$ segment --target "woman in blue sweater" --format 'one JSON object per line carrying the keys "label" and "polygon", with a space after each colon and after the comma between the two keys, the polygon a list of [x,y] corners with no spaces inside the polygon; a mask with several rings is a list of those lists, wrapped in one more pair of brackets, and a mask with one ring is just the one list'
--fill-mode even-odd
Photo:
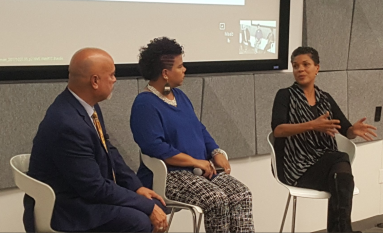
{"label": "woman in blue sweater", "polygon": [[[141,74],[149,82],[144,91],[137,96],[132,107],[130,123],[134,139],[144,154],[163,160],[166,164],[168,169],[166,196],[170,199],[200,206],[204,211],[205,228],[206,232],[254,232],[252,213],[252,195],[248,188],[230,175],[230,164],[204,126],[198,119],[194,112],[193,107],[189,99],[181,90],[176,88],[182,84],[186,69],[183,65],[183,48],[174,40],[163,37],[154,39],[145,47],[140,49],[139,66]],[[152,172],[141,163],[137,174],[146,188],[152,186]],[[193,173],[193,168],[200,168],[203,172],[202,177]],[[217,174],[215,166],[224,167],[224,172]]]}

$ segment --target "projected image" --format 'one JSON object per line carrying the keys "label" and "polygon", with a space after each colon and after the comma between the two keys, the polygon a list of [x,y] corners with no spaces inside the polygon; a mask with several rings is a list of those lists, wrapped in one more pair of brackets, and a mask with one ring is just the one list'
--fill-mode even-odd
{"label": "projected image", "polygon": [[134,2],[140,2],[159,3],[173,3],[192,4],[205,4],[224,5],[243,5],[245,4],[245,0],[103,0],[106,1],[115,1]]}
{"label": "projected image", "polygon": [[22,64],[27,65],[31,63],[35,64],[36,63],[43,62],[48,65],[51,64],[56,64],[57,62],[61,62],[65,59],[63,57],[51,56],[35,56],[33,57],[0,57],[0,64],[12,65],[17,64]]}
{"label": "projected image", "polygon": [[239,44],[239,54],[276,54],[275,43],[276,25],[276,21],[266,21],[244,20],[240,20]]}

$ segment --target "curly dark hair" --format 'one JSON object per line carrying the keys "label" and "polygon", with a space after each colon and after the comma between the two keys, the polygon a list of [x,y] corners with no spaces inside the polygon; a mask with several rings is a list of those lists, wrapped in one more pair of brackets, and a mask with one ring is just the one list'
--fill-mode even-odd
{"label": "curly dark hair", "polygon": [[161,74],[163,69],[171,69],[173,65],[175,57],[184,54],[183,47],[177,43],[174,39],[170,39],[166,37],[160,37],[150,41],[150,43],[145,47],[141,47],[139,57],[139,69],[141,74],[145,80],[155,81],[159,78]]}
{"label": "curly dark hair", "polygon": [[318,65],[320,63],[318,51],[311,47],[299,47],[293,51],[291,57],[291,64],[295,58],[296,57],[300,55],[305,55],[303,54],[309,55],[314,62],[315,65]]}

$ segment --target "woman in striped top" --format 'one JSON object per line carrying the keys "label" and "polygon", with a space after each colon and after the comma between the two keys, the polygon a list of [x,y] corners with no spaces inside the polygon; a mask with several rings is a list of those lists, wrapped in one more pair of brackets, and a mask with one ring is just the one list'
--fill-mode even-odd
{"label": "woman in striped top", "polygon": [[329,232],[351,232],[351,212],[354,183],[351,167],[348,154],[338,151],[336,142],[334,137],[336,133],[340,133],[350,139],[359,136],[370,142],[375,133],[376,128],[363,122],[367,119],[363,117],[352,126],[331,96],[317,87],[314,83],[319,70],[319,56],[317,51],[310,47],[299,47],[292,53],[291,60],[295,81],[293,85],[277,92],[274,102],[272,114],[272,127],[275,139],[275,147],[277,159],[279,179],[287,184],[299,187],[331,192],[331,198],[329,198],[327,228]]}

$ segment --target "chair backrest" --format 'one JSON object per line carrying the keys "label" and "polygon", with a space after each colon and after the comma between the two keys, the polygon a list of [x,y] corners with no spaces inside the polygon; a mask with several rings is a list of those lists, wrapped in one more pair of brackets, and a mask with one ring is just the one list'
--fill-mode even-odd
{"label": "chair backrest", "polygon": [[275,139],[273,135],[273,132],[270,132],[268,135],[267,139],[270,147],[271,149],[271,160],[273,172],[275,178],[279,183],[283,183],[279,180],[277,170],[276,157],[274,147],[274,143]]}
{"label": "chair backrest", "polygon": [[165,193],[166,184],[167,170],[166,164],[161,160],[153,157],[147,156],[149,155],[143,154],[140,150],[140,153],[142,161],[147,168],[153,172],[153,185],[152,189],[158,194],[166,201],[167,200]]}
{"label": "chair backrest", "polygon": [[28,170],[29,166],[30,154],[20,154],[12,157],[10,161],[16,186],[34,199],[35,201],[34,211],[35,227],[36,232],[57,232],[52,229],[50,224],[55,201],[55,194],[50,186],[31,177],[25,174]]}
{"label": "chair backrest", "polygon": [[[335,138],[338,146],[338,150],[344,152],[346,152],[349,156],[350,161],[351,163],[354,161],[356,152],[356,145],[350,140],[339,133],[335,135]],[[273,135],[273,132],[269,132],[267,139],[271,149],[271,158],[272,166],[274,173],[274,177],[278,180],[276,181],[281,182],[278,178],[277,170],[276,157],[274,147],[274,143],[275,139]]]}
{"label": "chair backrest", "polygon": [[339,151],[346,152],[349,156],[350,163],[352,164],[355,158],[357,148],[354,142],[353,142],[344,136],[338,133],[335,136],[338,148]]}

